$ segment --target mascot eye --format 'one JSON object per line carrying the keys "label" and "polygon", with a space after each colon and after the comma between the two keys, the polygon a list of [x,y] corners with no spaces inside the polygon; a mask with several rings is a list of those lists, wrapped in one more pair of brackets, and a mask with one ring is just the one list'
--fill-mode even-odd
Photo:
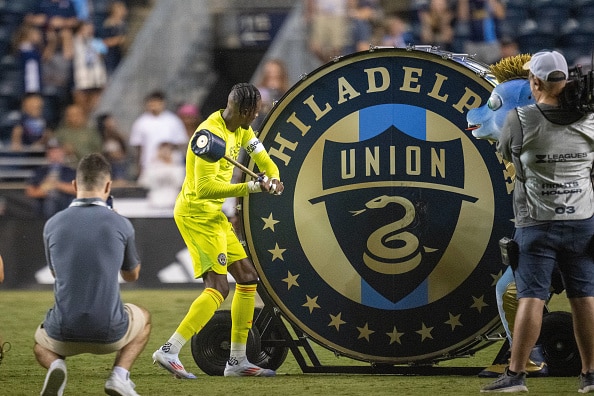
{"label": "mascot eye", "polygon": [[503,104],[501,97],[497,94],[492,94],[489,99],[487,103],[487,105],[490,110],[495,111],[499,109]]}

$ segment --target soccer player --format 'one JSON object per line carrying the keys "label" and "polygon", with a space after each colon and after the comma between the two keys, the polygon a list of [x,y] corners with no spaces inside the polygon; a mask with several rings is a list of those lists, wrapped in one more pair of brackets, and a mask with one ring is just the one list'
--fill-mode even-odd
{"label": "soccer player", "polygon": [[181,348],[206,325],[229,293],[227,271],[236,279],[236,285],[231,308],[232,323],[230,356],[224,371],[224,376],[275,376],[275,371],[258,367],[247,360],[246,347],[249,329],[252,325],[258,277],[256,270],[234,232],[231,224],[221,209],[225,198],[244,196],[250,193],[267,192],[280,196],[284,189],[279,177],[279,171],[250,126],[258,114],[261,106],[261,95],[256,87],[246,82],[234,85],[228,97],[226,108],[215,112],[199,125],[197,130],[207,130],[223,139],[226,144],[226,154],[236,160],[241,147],[245,149],[262,172],[261,178],[243,183],[231,183],[234,165],[223,158],[214,162],[193,154],[191,141],[187,149],[186,176],[174,210],[175,221],[192,257],[195,278],[203,277],[205,289],[191,305],[188,312],[172,335],[153,355],[153,360],[179,378],[194,379],[195,375],[186,371],[178,357]]}

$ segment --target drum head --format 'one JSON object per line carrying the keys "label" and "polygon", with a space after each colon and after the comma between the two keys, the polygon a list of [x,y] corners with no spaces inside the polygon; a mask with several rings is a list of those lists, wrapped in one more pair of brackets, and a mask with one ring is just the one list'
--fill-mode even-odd
{"label": "drum head", "polygon": [[492,143],[474,138],[467,129],[466,112],[485,103],[496,83],[483,64],[441,51],[384,48],[350,55],[320,67],[292,87],[267,116],[259,137],[278,166],[285,189],[283,195],[253,194],[244,199],[242,218],[248,248],[265,288],[283,315],[321,346],[358,360],[395,364],[444,360],[488,346],[476,340],[500,326],[494,287],[503,270],[497,240],[513,232],[511,193],[514,185]]}

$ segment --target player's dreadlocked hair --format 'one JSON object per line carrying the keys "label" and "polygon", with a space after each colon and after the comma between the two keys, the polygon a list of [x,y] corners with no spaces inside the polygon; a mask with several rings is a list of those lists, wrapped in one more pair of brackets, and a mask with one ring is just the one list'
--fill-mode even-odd
{"label": "player's dreadlocked hair", "polygon": [[250,113],[256,110],[258,101],[261,99],[261,95],[259,91],[253,84],[247,83],[238,83],[232,87],[232,97],[235,103],[238,105],[240,114]]}

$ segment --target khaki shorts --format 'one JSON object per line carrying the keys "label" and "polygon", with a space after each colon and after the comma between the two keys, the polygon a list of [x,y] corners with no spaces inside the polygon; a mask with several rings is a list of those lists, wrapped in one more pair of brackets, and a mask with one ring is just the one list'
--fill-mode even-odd
{"label": "khaki shorts", "polygon": [[133,304],[128,303],[123,305],[129,317],[129,325],[126,334],[119,340],[115,342],[107,344],[84,342],[67,342],[56,340],[50,337],[41,325],[37,329],[35,335],[35,341],[41,346],[59,355],[66,357],[84,353],[99,354],[109,354],[120,350],[139,335],[146,325],[147,320],[142,309]]}
{"label": "khaki shorts", "polygon": [[213,271],[218,274],[227,275],[227,266],[237,261],[247,257],[245,250],[234,232],[233,227],[223,212],[219,212],[210,217],[173,216],[182,237],[188,248],[193,263],[194,271],[194,277],[198,278],[208,271]]}

